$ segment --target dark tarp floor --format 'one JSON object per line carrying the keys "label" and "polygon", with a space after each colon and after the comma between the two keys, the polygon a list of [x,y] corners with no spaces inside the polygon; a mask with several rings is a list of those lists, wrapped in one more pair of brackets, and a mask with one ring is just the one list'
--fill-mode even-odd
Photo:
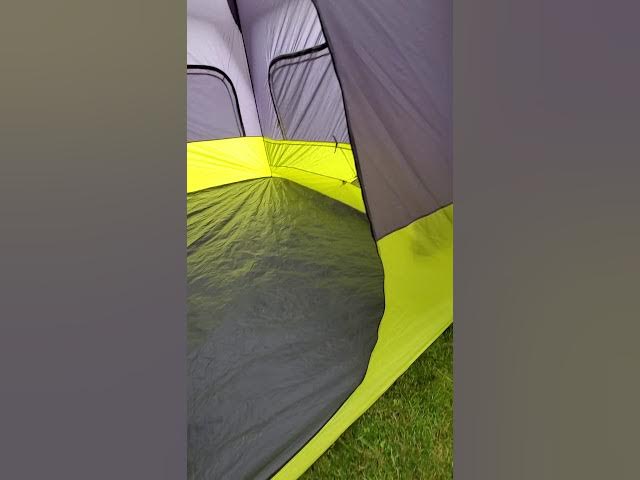
{"label": "dark tarp floor", "polygon": [[364,377],[384,308],[383,272],[366,216],[332,199],[282,178],[264,178],[218,187],[188,195],[188,471],[190,479],[240,480],[269,478],[313,436],[349,396]]}

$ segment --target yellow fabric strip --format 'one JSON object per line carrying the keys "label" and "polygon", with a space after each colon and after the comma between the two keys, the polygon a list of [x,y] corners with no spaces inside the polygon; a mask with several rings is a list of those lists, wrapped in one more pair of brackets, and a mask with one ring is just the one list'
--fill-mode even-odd
{"label": "yellow fabric strip", "polygon": [[187,193],[245,180],[273,176],[288,179],[350,206],[363,213],[365,208],[361,190],[354,182],[357,178],[353,154],[349,144],[339,143],[304,141],[274,140],[258,137],[240,137],[227,139],[187,143]]}
{"label": "yellow fabric strip", "polygon": [[357,179],[357,174],[353,154],[349,144],[339,143],[279,140],[264,139],[265,147],[273,175],[293,181],[352,207],[361,212],[365,210],[361,189],[352,183]]}
{"label": "yellow fabric strip", "polygon": [[262,137],[241,137],[235,138],[187,143],[187,193],[216,186],[223,185],[240,181],[271,176],[271,172],[269,166]]}
{"label": "yellow fabric strip", "polygon": [[453,321],[453,205],[440,210],[382,238],[377,243],[385,274],[385,310],[379,329],[377,342],[372,354],[364,380],[338,411],[297,455],[292,458],[273,478],[277,480],[295,480],[316,461],[351,424],[365,412]]}
{"label": "yellow fabric strip", "polygon": [[353,154],[350,145],[342,143],[337,144],[328,142],[274,140],[265,138],[264,143],[271,167],[287,167],[345,181],[350,183],[357,178]]}

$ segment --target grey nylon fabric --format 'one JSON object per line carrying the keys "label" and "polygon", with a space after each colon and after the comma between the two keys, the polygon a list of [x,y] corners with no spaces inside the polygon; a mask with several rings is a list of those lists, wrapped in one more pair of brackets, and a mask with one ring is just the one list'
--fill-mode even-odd
{"label": "grey nylon fabric", "polygon": [[229,9],[238,28],[240,28],[239,14],[235,0],[227,0],[228,5]]}
{"label": "grey nylon fabric", "polygon": [[233,17],[227,0],[187,0],[187,65],[205,65],[219,68],[229,77],[236,90],[246,135],[251,136],[258,136],[262,135],[252,88],[242,35]]}
{"label": "grey nylon fabric", "polygon": [[383,273],[366,215],[318,193],[284,179],[266,178],[223,186],[188,195],[188,475],[190,479],[261,480],[273,475],[323,426],[360,383],[365,374],[384,306]]}
{"label": "grey nylon fabric", "polygon": [[187,141],[211,140],[244,136],[241,119],[239,115],[235,93],[230,83],[220,74],[214,71],[199,69],[188,69],[187,74]]}
{"label": "grey nylon fabric", "polygon": [[340,90],[332,63],[329,50],[325,47],[319,51],[280,59],[271,63],[270,72],[270,87],[280,126],[285,139],[298,139],[322,141],[334,141],[347,143],[349,139]]}
{"label": "grey nylon fabric", "polygon": [[[276,139],[283,139],[270,89],[269,70],[272,61],[280,56],[302,51],[325,43],[325,41],[315,8],[310,0],[236,0],[251,73],[260,122],[265,136]],[[297,67],[278,70],[274,95],[278,97],[279,108],[290,123],[286,139],[333,141],[334,136],[341,142],[348,141],[341,91],[333,68],[329,61],[330,57],[322,57],[317,60],[305,62]]]}
{"label": "grey nylon fabric", "polygon": [[451,94],[452,90],[451,64],[452,58],[452,5],[450,0],[314,0],[332,53],[337,74],[343,90],[347,115],[370,217],[377,239],[452,202]]}

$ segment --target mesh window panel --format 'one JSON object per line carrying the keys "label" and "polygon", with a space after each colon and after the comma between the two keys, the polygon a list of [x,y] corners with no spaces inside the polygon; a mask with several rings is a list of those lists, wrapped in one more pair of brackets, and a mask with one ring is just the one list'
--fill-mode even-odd
{"label": "mesh window panel", "polygon": [[189,66],[187,70],[187,141],[215,140],[225,138],[240,137],[245,135],[235,90],[229,78],[221,71],[213,67]]}

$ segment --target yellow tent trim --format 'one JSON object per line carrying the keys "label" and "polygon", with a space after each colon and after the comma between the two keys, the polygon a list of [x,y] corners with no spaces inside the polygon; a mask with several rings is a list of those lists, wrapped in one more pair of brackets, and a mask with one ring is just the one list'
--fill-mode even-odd
{"label": "yellow tent trim", "polygon": [[271,167],[287,167],[294,169],[302,170],[324,176],[350,182],[354,181],[357,177],[353,154],[349,144],[339,143],[301,141],[279,140],[264,139],[265,147]]}
{"label": "yellow tent trim", "polygon": [[246,180],[272,176],[269,166],[262,137],[239,137],[219,140],[192,142],[187,144],[187,193]]}
{"label": "yellow tent trim", "polygon": [[187,143],[187,193],[204,189],[251,179],[273,176],[288,179],[350,206],[364,213],[365,208],[361,190],[354,182],[357,178],[353,154],[350,145],[342,143],[303,141],[273,140],[260,137],[241,137],[218,140]]}

